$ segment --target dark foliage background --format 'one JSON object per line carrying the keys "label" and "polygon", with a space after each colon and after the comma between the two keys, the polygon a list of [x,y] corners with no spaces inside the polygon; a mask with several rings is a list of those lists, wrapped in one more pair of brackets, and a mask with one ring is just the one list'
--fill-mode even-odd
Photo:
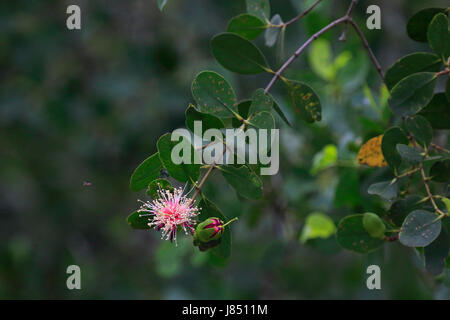
{"label": "dark foliage background", "polygon": [[[230,18],[246,10],[244,0],[169,0],[162,14],[153,0],[111,1],[104,0],[82,1],[7,0],[0,3],[0,298],[163,299],[223,299],[398,298],[403,299],[450,298],[446,278],[436,281],[424,271],[413,250],[394,243],[370,255],[362,256],[339,250],[334,240],[301,244],[299,238],[306,214],[317,211],[327,213],[335,222],[348,213],[381,212],[386,205],[366,192],[367,188],[384,171],[351,167],[359,143],[383,131],[384,119],[371,108],[367,89],[379,100],[379,79],[351,31],[345,44],[337,41],[340,30],[332,31],[324,37],[331,45],[335,56],[346,50],[353,55],[346,71],[335,79],[324,79],[311,68],[307,52],[287,72],[291,78],[307,81],[317,88],[324,105],[324,121],[318,125],[296,124],[293,129],[281,126],[281,168],[279,175],[265,179],[265,199],[255,202],[242,200],[214,174],[205,191],[222,209],[227,217],[241,217],[233,227],[233,253],[227,264],[199,252],[181,238],[178,248],[159,240],[160,235],[153,231],[136,231],[126,226],[125,217],[137,207],[136,199],[145,199],[145,192],[135,194],[128,189],[129,176],[141,161],[154,152],[157,137],[184,125],[184,111],[191,100],[190,84],[196,73],[206,69],[219,70],[235,87],[240,98],[248,98],[253,90],[268,83],[269,76],[237,76],[221,68],[209,53],[209,40],[214,34],[224,31]],[[409,52],[429,49],[408,39],[405,30],[407,18],[422,7],[447,6],[447,1],[389,0],[360,1],[355,11],[355,18],[361,26],[365,25],[365,8],[370,4],[380,5],[382,12],[382,30],[365,32],[384,69]],[[324,0],[314,13],[287,29],[284,59],[310,34],[328,21],[343,14],[349,2]],[[312,157],[327,144],[336,145],[343,164],[311,174]],[[272,1],[272,11],[287,20],[306,7],[308,0]],[[82,9],[82,31],[68,31],[65,25],[66,6],[78,3]],[[382,290],[369,291],[366,287],[366,267],[374,262],[382,267]],[[66,267],[71,264],[80,265],[82,272],[82,290],[69,291],[66,287]],[[256,43],[268,57],[272,65],[280,66],[279,51],[268,49],[260,38]],[[287,97],[278,84],[273,92],[283,109],[288,112]]]}

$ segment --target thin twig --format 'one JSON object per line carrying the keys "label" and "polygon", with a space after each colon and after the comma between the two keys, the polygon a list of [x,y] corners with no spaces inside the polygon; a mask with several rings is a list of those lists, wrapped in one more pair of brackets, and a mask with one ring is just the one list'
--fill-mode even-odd
{"label": "thin twig", "polygon": [[348,22],[352,25],[356,32],[359,37],[363,43],[364,46],[367,51],[381,78],[384,83],[384,75],[380,65],[369,45],[364,35],[356,23],[349,17]]}
{"label": "thin twig", "polygon": [[[347,11],[346,16],[350,17],[352,14],[354,7],[356,6],[357,0],[352,0],[352,1]],[[345,22],[344,28],[340,37],[339,38],[340,41],[345,41],[346,39],[348,27],[347,28],[348,24],[346,23]]]}
{"label": "thin twig", "polygon": [[426,175],[423,167],[423,163],[420,163],[419,167],[424,185],[429,199],[436,213],[437,213],[440,215],[444,215],[444,214],[437,206],[433,196],[429,187]]}
{"label": "thin twig", "polygon": [[197,197],[201,190],[208,177],[211,173],[215,167],[216,166],[216,162],[213,162],[210,166],[208,170],[197,187],[196,186],[196,190],[192,198],[192,201],[194,201],[196,197]]}
{"label": "thin twig", "polygon": [[445,153],[450,153],[450,150],[447,149],[441,146],[434,143],[429,144],[432,145],[430,146],[440,151],[447,152]]}
{"label": "thin twig", "polygon": [[300,14],[293,18],[287,22],[283,24],[283,26],[287,26],[299,20],[306,15],[318,4],[323,0],[318,0],[314,3],[307,9]]}
{"label": "thin twig", "polygon": [[357,25],[350,16],[358,0],[352,0],[352,1],[347,11],[346,15],[332,22],[317,32],[311,37],[301,46],[297,49],[294,53],[280,68],[274,75],[268,84],[265,89],[265,94],[269,91],[275,82],[293,61],[315,40],[324,33],[329,30],[341,23],[350,23],[353,27],[363,43],[364,47],[368,53],[380,76],[384,83],[384,75],[380,65],[369,45],[365,37],[362,32]]}
{"label": "thin twig", "polygon": [[295,52],[280,68],[274,75],[273,77],[265,89],[265,93],[267,93],[271,88],[275,82],[281,75],[288,66],[315,40],[321,35],[330,29],[343,22],[347,20],[347,19],[346,15],[332,22],[317,32],[311,37],[300,47]]}

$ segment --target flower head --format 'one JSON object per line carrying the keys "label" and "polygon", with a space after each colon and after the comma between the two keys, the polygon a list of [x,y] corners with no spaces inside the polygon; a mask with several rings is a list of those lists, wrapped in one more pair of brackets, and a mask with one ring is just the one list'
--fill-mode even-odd
{"label": "flower head", "polygon": [[162,239],[173,241],[176,243],[176,235],[178,226],[182,227],[186,234],[194,234],[195,231],[194,226],[196,222],[194,219],[199,213],[199,208],[193,206],[193,200],[185,195],[183,195],[183,188],[176,188],[172,191],[158,189],[158,198],[152,201],[143,202],[138,212],[145,212],[149,213],[141,216],[149,215],[149,226],[162,231]]}

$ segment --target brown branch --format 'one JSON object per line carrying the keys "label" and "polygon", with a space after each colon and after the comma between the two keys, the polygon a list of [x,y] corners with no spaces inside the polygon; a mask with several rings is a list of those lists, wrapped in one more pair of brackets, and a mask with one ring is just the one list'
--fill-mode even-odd
{"label": "brown branch", "polygon": [[283,26],[287,26],[295,22],[308,14],[315,6],[319,4],[322,0],[317,0],[317,1],[310,6],[310,7],[300,14],[293,18],[287,22],[283,24]]}
{"label": "brown branch", "polygon": [[423,167],[423,163],[420,163],[419,167],[424,185],[429,199],[436,213],[437,213],[440,215],[444,215],[444,214],[437,206],[428,184],[428,179],[425,174],[424,168]]}
{"label": "brown branch", "polygon": [[305,42],[302,46],[298,48],[295,52],[282,66],[274,75],[273,77],[265,89],[265,93],[267,93],[271,88],[275,82],[281,75],[288,66],[315,40],[321,35],[330,29],[343,22],[347,20],[347,19],[346,15],[332,22],[317,32]]}
{"label": "brown branch", "polygon": [[211,173],[215,167],[216,166],[216,162],[213,162],[210,166],[208,170],[204,176],[203,177],[201,181],[197,187],[196,185],[196,190],[192,198],[192,202],[194,202],[194,201],[198,195],[201,191],[202,188],[208,177]]}
{"label": "brown branch", "polygon": [[[346,16],[350,17],[352,14],[354,7],[356,6],[357,0],[352,0],[352,1],[347,11]],[[347,34],[348,27],[347,21],[344,26],[344,28],[340,37],[339,38],[340,41],[345,41]]]}
{"label": "brown branch", "polygon": [[265,89],[266,94],[272,87],[275,82],[293,61],[315,40],[325,32],[342,23],[350,23],[353,27],[361,40],[364,46],[376,68],[383,82],[384,82],[384,76],[380,65],[369,45],[365,37],[362,32],[357,25],[350,16],[351,15],[356,4],[358,0],[352,0],[352,1],[347,11],[346,15],[332,22],[317,32],[306,41],[303,45],[298,48],[290,58],[276,71],[274,75],[268,84]]}
{"label": "brown branch", "polygon": [[364,46],[377,70],[383,82],[384,82],[384,75],[383,73],[380,65],[369,45],[366,38],[365,37],[361,30],[355,22],[354,22],[349,16],[348,21],[352,26],[363,43]]}

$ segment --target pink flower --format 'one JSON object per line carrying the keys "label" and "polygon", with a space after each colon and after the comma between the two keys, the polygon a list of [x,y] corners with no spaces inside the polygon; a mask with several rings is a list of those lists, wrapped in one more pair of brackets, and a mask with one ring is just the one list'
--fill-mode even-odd
{"label": "pink flower", "polygon": [[196,222],[194,219],[199,213],[199,208],[192,205],[193,201],[185,195],[183,195],[183,188],[176,188],[172,191],[158,189],[158,199],[151,201],[143,202],[138,211],[141,212],[147,212],[149,213],[140,216],[150,216],[148,225],[151,227],[155,227],[157,231],[162,230],[162,239],[173,241],[176,243],[176,235],[178,226],[182,227],[186,234],[195,232],[194,226]]}

